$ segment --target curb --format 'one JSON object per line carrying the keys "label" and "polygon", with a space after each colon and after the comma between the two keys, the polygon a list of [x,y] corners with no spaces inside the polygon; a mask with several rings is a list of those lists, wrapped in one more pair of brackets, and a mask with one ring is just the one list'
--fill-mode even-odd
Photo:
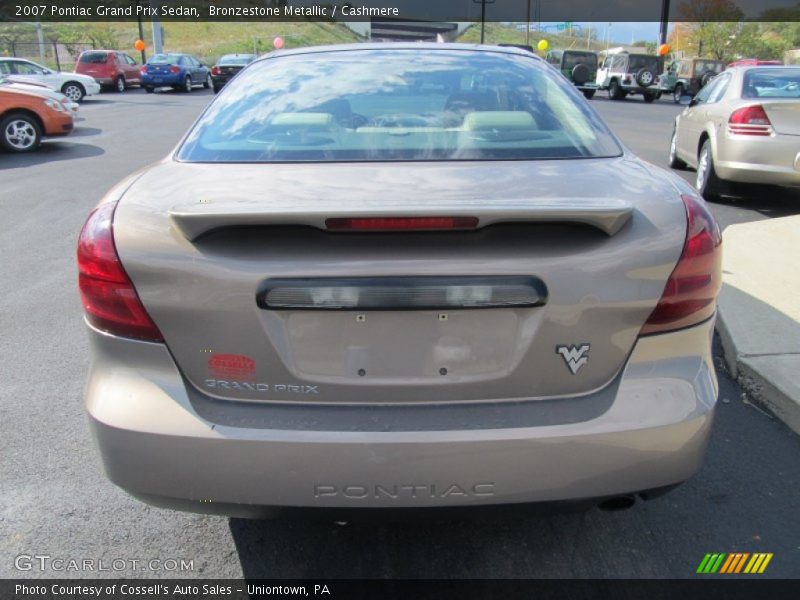
{"label": "curb", "polygon": [[[778,369],[774,368],[774,362],[786,357],[762,356],[745,356],[737,353],[736,346],[725,319],[725,311],[720,309],[718,314],[717,331],[720,337],[725,363],[731,375],[754,401],[766,408],[795,432],[800,434],[800,384],[781,377]],[[797,367],[800,368],[800,357],[796,357]],[[800,381],[800,371],[794,370],[798,375]]]}
{"label": "curb", "polygon": [[723,232],[723,288],[718,299],[717,331],[720,337],[725,362],[731,375],[754,401],[766,408],[795,432],[800,434],[800,310],[795,298],[800,297],[800,263],[795,261],[796,249],[800,248],[800,215],[733,225]]}

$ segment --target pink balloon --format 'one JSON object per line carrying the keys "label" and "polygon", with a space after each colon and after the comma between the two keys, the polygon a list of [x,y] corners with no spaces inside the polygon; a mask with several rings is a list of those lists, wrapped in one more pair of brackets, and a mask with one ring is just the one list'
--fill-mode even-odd
{"label": "pink balloon", "polygon": [[274,38],[273,43],[275,49],[281,49],[284,45],[284,41],[282,37],[279,36]]}

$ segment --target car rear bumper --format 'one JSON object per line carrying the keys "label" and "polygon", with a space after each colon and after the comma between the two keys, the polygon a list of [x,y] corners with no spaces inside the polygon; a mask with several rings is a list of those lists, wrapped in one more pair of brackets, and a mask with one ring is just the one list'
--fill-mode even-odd
{"label": "car rear bumper", "polygon": [[[427,418],[423,406],[396,408],[417,415],[416,426],[392,424],[392,413],[372,407],[328,407],[237,404],[208,398],[187,387],[165,346],[120,339],[91,330],[93,357],[85,398],[92,427],[109,479],[133,495],[169,508],[254,516],[263,514],[263,507],[348,508],[386,508],[470,506],[574,500],[621,495],[673,485],[690,477],[700,466],[710,431],[718,388],[710,352],[713,319],[690,329],[640,339],[622,373],[605,389],[588,396],[551,400],[529,400],[471,405],[472,420],[464,419],[464,405],[440,408],[437,418]],[[515,418],[503,420],[504,411],[514,412]]]}
{"label": "car rear bumper", "polygon": [[800,186],[800,136],[776,134],[768,137],[748,136],[734,136],[726,133],[717,143],[717,155],[714,166],[718,176],[723,179],[734,182]]}
{"label": "car rear bumper", "polygon": [[182,85],[186,75],[169,73],[167,74],[160,74],[156,75],[144,74],[141,77],[141,86],[151,86],[155,87],[166,86]]}
{"label": "car rear bumper", "polygon": [[235,75],[211,75],[212,80],[214,84],[219,87],[223,86],[229,82]]}

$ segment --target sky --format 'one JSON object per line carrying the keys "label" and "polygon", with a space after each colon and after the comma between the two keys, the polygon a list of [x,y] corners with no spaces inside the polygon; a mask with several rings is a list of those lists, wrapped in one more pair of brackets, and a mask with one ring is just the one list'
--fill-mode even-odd
{"label": "sky", "polygon": [[[606,39],[606,31],[608,31],[608,37],[610,41],[622,44],[629,44],[633,41],[643,40],[655,42],[658,42],[659,28],[660,24],[657,22],[615,22],[611,23],[603,22],[598,22],[588,23],[576,22],[575,24],[584,27],[594,27],[598,32],[598,37],[601,41]],[[542,26],[547,31],[555,31],[556,23],[547,23],[543,22]]]}

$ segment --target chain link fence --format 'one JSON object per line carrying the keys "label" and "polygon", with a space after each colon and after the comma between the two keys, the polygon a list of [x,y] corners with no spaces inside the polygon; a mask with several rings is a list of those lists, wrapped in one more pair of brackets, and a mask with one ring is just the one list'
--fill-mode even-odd
{"label": "chain link fence", "polygon": [[22,42],[0,39],[0,56],[25,58],[60,71],[63,69],[72,70],[77,58],[83,51],[95,49],[95,44],[91,42],[83,42],[65,43],[53,41],[47,42]]}

